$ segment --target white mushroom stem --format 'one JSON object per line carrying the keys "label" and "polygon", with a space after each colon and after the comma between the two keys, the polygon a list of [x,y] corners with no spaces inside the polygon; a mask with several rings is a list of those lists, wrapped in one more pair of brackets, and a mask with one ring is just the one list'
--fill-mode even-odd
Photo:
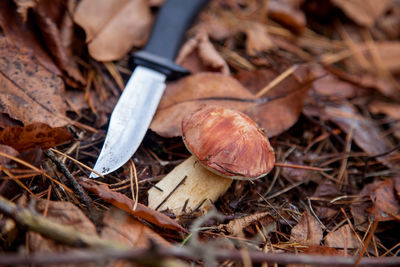
{"label": "white mushroom stem", "polygon": [[148,206],[153,209],[161,211],[167,209],[177,215],[203,208],[215,202],[220,196],[224,194],[232,183],[232,179],[222,177],[217,175],[203,167],[195,156],[192,156],[177,166],[166,176],[148,191]]}

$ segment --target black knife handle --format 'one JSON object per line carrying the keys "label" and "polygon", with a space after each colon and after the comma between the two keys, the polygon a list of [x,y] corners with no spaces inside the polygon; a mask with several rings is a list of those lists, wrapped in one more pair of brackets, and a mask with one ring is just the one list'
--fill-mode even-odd
{"label": "black knife handle", "polygon": [[189,73],[188,71],[182,67],[174,63],[175,56],[182,42],[185,33],[200,10],[209,0],[167,0],[159,12],[149,40],[144,49],[133,54],[135,64],[145,66],[156,70],[166,74],[169,79],[174,79]]}

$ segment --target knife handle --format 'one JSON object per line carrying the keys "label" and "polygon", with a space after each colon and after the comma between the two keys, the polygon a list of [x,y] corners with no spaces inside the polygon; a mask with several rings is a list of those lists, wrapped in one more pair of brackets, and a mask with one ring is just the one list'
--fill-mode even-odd
{"label": "knife handle", "polygon": [[175,56],[182,42],[185,33],[200,10],[209,0],[167,0],[165,4],[162,7],[158,15],[149,40],[144,49],[133,54],[135,64],[140,65],[154,69],[165,74],[168,79],[174,79],[187,74],[189,72],[184,68],[174,63]]}

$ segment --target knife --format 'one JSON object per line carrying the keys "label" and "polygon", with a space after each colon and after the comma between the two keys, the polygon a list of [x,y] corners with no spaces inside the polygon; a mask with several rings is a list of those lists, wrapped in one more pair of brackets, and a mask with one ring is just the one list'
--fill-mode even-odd
{"label": "knife", "polygon": [[136,151],[145,135],[166,87],[165,81],[176,79],[188,74],[186,69],[174,63],[174,59],[183,39],[184,34],[199,11],[209,0],[168,0],[161,8],[148,43],[142,51],[132,54],[136,67],[120,97],[112,113],[105,141],[90,178],[97,178],[98,176],[95,172],[105,175],[114,171],[127,162]]}

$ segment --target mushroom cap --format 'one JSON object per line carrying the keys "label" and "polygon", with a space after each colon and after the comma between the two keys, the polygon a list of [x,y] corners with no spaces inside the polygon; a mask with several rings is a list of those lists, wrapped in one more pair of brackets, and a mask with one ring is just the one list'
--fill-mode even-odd
{"label": "mushroom cap", "polygon": [[203,166],[217,174],[228,178],[244,180],[251,179],[256,179],[266,175],[273,168],[275,160],[274,151],[269,142],[268,138],[252,119],[239,111],[218,107],[205,107],[188,116],[184,117],[182,124],[183,139],[186,146],[191,153],[196,156]]}

